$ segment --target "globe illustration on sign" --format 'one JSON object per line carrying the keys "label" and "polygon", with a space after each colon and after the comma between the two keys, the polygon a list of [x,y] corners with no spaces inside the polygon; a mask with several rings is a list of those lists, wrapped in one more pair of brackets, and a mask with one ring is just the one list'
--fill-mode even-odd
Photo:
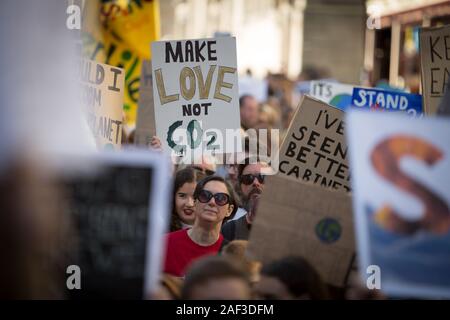
{"label": "globe illustration on sign", "polygon": [[316,226],[315,230],[316,234],[321,241],[325,243],[330,244],[336,242],[341,236],[342,232],[342,228],[340,224],[336,219],[330,218],[325,218],[321,220],[320,220]]}
{"label": "globe illustration on sign", "polygon": [[338,94],[331,99],[329,104],[338,108],[342,110],[344,110],[349,106],[351,105],[352,96],[348,94]]}

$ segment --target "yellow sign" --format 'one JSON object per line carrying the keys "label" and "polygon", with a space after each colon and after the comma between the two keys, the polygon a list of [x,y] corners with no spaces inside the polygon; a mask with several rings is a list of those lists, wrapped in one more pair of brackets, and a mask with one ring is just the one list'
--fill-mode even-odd
{"label": "yellow sign", "polygon": [[143,59],[150,59],[151,55],[150,43],[159,38],[159,4],[157,0],[103,0],[101,1],[86,1],[84,10],[83,37],[83,50],[86,57],[93,60],[125,69],[125,83],[124,100],[125,124],[134,125],[136,120],[139,92],[141,64]]}

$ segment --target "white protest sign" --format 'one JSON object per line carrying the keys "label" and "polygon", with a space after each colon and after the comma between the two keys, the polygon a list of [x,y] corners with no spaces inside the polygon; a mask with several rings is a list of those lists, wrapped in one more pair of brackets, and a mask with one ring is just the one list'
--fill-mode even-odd
{"label": "white protest sign", "polygon": [[[190,40],[152,42],[152,49],[153,85],[156,128],[157,134],[161,141],[164,150],[171,151],[173,155],[188,157],[197,157],[205,154],[241,152],[240,139],[236,139],[234,150],[223,150],[231,144],[224,142],[227,132],[239,132],[240,122],[236,49],[236,39],[231,37],[219,37],[221,38]],[[234,137],[239,137],[238,133]]]}
{"label": "white protest sign", "polygon": [[311,81],[310,94],[311,96],[340,109],[345,110],[351,103],[352,95],[354,86],[350,85],[333,82],[321,81]]}

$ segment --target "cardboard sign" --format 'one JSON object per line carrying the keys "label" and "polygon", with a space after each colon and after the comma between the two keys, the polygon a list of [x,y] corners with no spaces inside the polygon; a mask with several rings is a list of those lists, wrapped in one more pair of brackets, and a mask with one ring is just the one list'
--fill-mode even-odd
{"label": "cardboard sign", "polygon": [[449,25],[437,28],[422,28],[420,31],[420,46],[422,82],[422,93],[424,97],[424,109],[427,114],[432,114],[436,113],[440,101],[445,91],[446,84],[449,80],[450,76],[450,25]]}
{"label": "cardboard sign", "polygon": [[378,266],[381,271],[381,290],[388,295],[411,298],[450,298],[450,195],[450,146],[448,138],[450,134],[450,120],[445,118],[439,119],[411,119],[401,115],[386,115],[374,113],[352,112],[348,120],[348,133],[351,158],[353,187],[354,193],[355,223],[357,228],[358,254],[361,272],[365,283],[367,278],[367,267],[373,265]]}
{"label": "cardboard sign", "polygon": [[351,199],[349,195],[339,192],[329,190],[310,184],[304,184],[289,178],[274,176],[269,176],[267,180],[265,189],[259,202],[257,215],[250,234],[248,253],[251,257],[266,263],[291,255],[300,255],[307,259],[327,283],[340,287],[345,285],[347,276],[351,268],[354,252],[354,232],[353,228]]}
{"label": "cardboard sign", "polygon": [[450,116],[450,80],[448,83],[447,81],[447,85],[445,93],[440,103],[436,114],[442,116]]}
{"label": "cardboard sign", "polygon": [[142,63],[142,67],[140,81],[139,104],[137,114],[135,137],[135,144],[148,146],[151,142],[152,137],[156,136],[155,115],[154,110],[153,87],[153,82],[151,60],[144,60]]}
{"label": "cardboard sign", "polygon": [[80,157],[78,163],[88,163],[96,166],[96,172],[72,172],[64,178],[67,189],[68,215],[73,223],[75,236],[70,242],[70,256],[67,262],[70,265],[78,266],[81,271],[81,290],[68,290],[67,292],[71,298],[93,299],[91,298],[140,299],[147,296],[155,290],[159,278],[163,247],[163,236],[167,229],[169,186],[168,182],[169,170],[168,162],[162,156],[149,152],[127,151],[127,153],[106,153],[93,157]]}
{"label": "cardboard sign", "polygon": [[[231,37],[222,37],[213,39],[152,42],[155,114],[157,134],[160,139],[164,149],[177,156],[188,156],[195,152],[197,155],[219,153],[225,153],[224,142],[227,130],[237,132],[240,128],[240,119],[236,54],[236,39]],[[238,139],[235,150],[226,150],[226,153],[240,152],[240,139]]]}
{"label": "cardboard sign", "polygon": [[315,98],[320,100],[339,109],[344,110],[351,105],[351,101],[353,90],[353,86],[339,83],[322,81],[311,81],[310,95]]}
{"label": "cardboard sign", "polygon": [[280,148],[279,169],[279,174],[296,178],[305,182],[312,182],[321,186],[337,190],[350,191],[350,175],[347,158],[347,147],[344,135],[345,124],[343,120],[343,111],[307,96],[305,96],[297,109],[287,133]]}
{"label": "cardboard sign", "polygon": [[363,88],[355,87],[353,90],[351,105],[355,108],[364,108],[374,110],[393,112],[405,112],[409,115],[415,117],[422,116],[422,96],[417,94],[412,94],[396,91],[390,91],[371,88]]}
{"label": "cardboard sign", "polygon": [[123,117],[122,111],[124,90],[124,70],[119,68],[89,60],[82,59],[80,62],[80,79],[82,87],[82,101],[87,110],[88,124],[95,138],[99,148],[115,149],[119,149],[121,145]]}

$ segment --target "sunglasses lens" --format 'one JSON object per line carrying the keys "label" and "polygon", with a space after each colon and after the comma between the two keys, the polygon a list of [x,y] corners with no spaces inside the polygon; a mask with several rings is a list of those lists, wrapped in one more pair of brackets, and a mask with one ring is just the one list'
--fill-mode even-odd
{"label": "sunglasses lens", "polygon": [[241,180],[243,184],[248,185],[252,184],[254,179],[253,175],[243,175]]}
{"label": "sunglasses lens", "polygon": [[214,195],[215,201],[217,205],[222,206],[228,203],[229,201],[229,196],[227,194],[223,193],[218,193]]}
{"label": "sunglasses lens", "polygon": [[198,199],[200,202],[205,203],[209,202],[212,197],[212,195],[209,191],[203,190],[199,193]]}
{"label": "sunglasses lens", "polygon": [[227,194],[223,193],[218,193],[214,195],[210,192],[206,190],[203,190],[199,193],[198,200],[203,203],[208,203],[214,196],[214,198],[216,205],[222,206],[228,203],[229,201],[229,197]]}
{"label": "sunglasses lens", "polygon": [[257,178],[260,184],[264,183],[265,176],[260,174],[256,175],[248,174],[242,176],[241,181],[243,184],[248,185],[252,184],[255,178]]}

